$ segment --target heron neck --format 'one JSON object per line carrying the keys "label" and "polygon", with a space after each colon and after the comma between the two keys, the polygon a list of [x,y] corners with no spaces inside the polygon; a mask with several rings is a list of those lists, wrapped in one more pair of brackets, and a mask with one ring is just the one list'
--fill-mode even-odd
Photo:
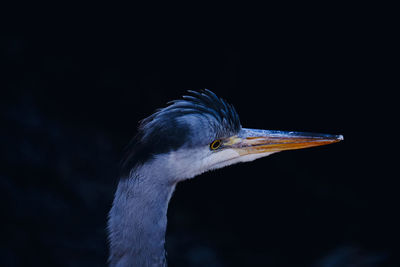
{"label": "heron neck", "polygon": [[161,184],[159,179],[139,172],[135,172],[128,179],[121,179],[118,186],[110,213],[108,222],[110,245],[110,266],[166,266],[165,251],[164,247],[167,222],[167,212],[168,204],[176,184]]}

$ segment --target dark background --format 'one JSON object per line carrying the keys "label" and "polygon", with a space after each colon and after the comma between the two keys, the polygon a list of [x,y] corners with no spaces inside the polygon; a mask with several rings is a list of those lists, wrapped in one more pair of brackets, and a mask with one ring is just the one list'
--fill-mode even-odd
{"label": "dark background", "polygon": [[[389,83],[391,56],[387,53],[390,42],[374,13],[362,17],[363,10],[352,9],[348,12],[321,13],[317,16],[279,16],[243,25],[238,15],[235,26],[228,22],[203,28],[206,17],[194,17],[200,24],[185,27],[185,18],[173,25],[165,25],[165,20],[121,21],[118,14],[88,17],[85,21],[65,20],[62,26],[55,26],[48,20],[45,35],[31,31],[1,36],[2,54],[0,156],[0,190],[2,213],[0,260],[2,266],[105,266],[107,257],[106,220],[118,179],[118,167],[124,148],[134,134],[138,121],[173,99],[177,99],[188,90],[210,89],[236,107],[244,127],[343,134],[346,139],[341,143],[317,148],[279,153],[254,162],[227,167],[179,184],[170,204],[166,247],[170,266],[400,266],[398,174],[390,169],[397,161],[395,155],[396,132],[389,129],[399,121],[391,117],[395,114],[397,96],[390,91],[396,88]],[[24,22],[29,29],[31,21],[27,18]]]}

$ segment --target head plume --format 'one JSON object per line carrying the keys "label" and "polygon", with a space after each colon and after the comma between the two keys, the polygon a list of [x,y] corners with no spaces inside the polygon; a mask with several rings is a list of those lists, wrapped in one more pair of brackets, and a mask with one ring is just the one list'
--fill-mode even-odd
{"label": "head plume", "polygon": [[208,144],[215,139],[232,136],[240,131],[241,127],[239,117],[233,106],[227,103],[209,90],[206,89],[199,92],[189,90],[190,95],[185,95],[182,99],[169,102],[169,106],[159,109],[140,123],[137,135],[133,138],[128,147],[126,155],[122,163],[122,176],[127,176],[132,168],[137,164],[141,164],[156,154],[165,153],[184,147],[194,147]]}

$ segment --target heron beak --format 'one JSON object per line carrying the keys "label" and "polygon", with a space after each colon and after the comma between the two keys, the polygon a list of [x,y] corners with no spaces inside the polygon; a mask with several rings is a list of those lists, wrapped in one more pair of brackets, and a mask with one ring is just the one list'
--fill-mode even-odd
{"label": "heron beak", "polygon": [[325,145],[338,142],[344,139],[342,135],[319,134],[317,133],[295,132],[260,130],[243,128],[237,136],[231,137],[226,145],[234,149],[241,155],[271,153],[288,150],[292,150]]}

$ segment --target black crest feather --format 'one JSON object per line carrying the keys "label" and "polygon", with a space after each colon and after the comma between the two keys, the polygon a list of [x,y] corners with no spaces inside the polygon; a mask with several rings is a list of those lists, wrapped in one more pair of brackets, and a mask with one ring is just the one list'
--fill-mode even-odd
{"label": "black crest feather", "polygon": [[[145,119],[141,121],[136,135],[131,141],[127,148],[126,154],[122,162],[122,171],[121,175],[127,177],[132,169],[138,164],[142,164],[156,154],[166,153],[170,151],[176,150],[184,146],[190,147],[207,144],[217,138],[229,137],[239,132],[241,128],[239,117],[234,107],[215,95],[212,91],[206,89],[199,92],[189,90],[189,95],[182,96],[182,99],[169,102],[167,107],[160,109]],[[208,131],[204,134],[200,131]]]}

